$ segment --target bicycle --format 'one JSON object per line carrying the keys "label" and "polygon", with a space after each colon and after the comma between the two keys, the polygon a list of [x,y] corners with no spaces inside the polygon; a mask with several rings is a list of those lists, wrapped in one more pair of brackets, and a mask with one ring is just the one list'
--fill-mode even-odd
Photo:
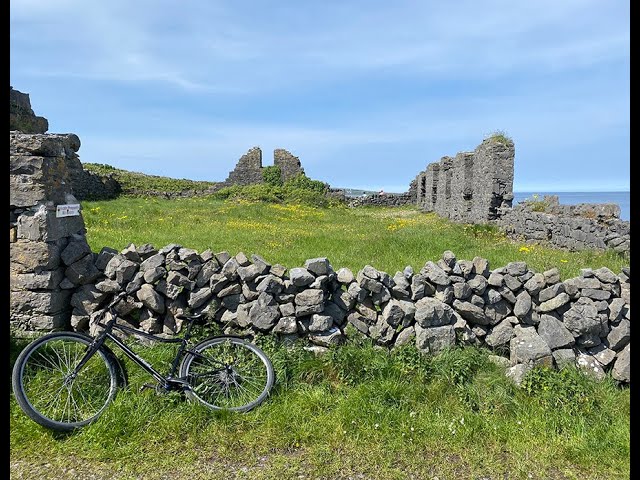
{"label": "bicycle", "polygon": [[[214,410],[246,412],[261,404],[271,392],[275,378],[273,366],[267,355],[254,344],[240,337],[228,335],[212,336],[191,346],[192,329],[202,314],[184,314],[177,316],[187,321],[183,336],[164,338],[117,322],[117,314],[113,307],[128,293],[122,292],[93,318],[100,330],[93,336],[77,332],[53,332],[36,339],[24,348],[17,358],[12,371],[12,386],[18,405],[29,418],[47,428],[59,431],[69,431],[83,427],[97,420],[114,399],[118,390],[128,385],[128,376],[125,367],[105,341],[110,340],[131,360],[149,373],[157,381],[156,385],[145,384],[139,389],[154,388],[163,392],[182,391],[189,400],[199,402]],[[161,373],[114,334],[114,329],[124,333],[142,337],[154,341],[180,344],[166,376]]]}

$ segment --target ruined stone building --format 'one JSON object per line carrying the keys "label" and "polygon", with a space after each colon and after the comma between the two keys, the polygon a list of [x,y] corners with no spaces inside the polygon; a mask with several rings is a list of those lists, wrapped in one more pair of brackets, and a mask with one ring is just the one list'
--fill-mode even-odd
{"label": "ruined stone building", "polygon": [[411,190],[415,191],[415,200],[417,205],[427,212],[433,211],[441,216],[460,222],[471,223],[481,223],[493,220],[499,217],[499,209],[511,207],[513,196],[514,159],[515,151],[513,142],[491,137],[486,139],[472,152],[460,152],[454,157],[444,156],[439,162],[429,164],[425,170],[419,173],[412,183]]}
{"label": "ruined stone building", "polygon": [[[241,185],[246,185],[263,183],[263,177],[262,152],[260,148],[256,146],[251,148],[241,157],[236,165],[222,185],[222,186]],[[304,170],[301,165],[299,158],[293,155],[288,151],[284,149],[274,149],[274,166],[280,167],[282,181],[284,182],[300,174],[304,174]]]}

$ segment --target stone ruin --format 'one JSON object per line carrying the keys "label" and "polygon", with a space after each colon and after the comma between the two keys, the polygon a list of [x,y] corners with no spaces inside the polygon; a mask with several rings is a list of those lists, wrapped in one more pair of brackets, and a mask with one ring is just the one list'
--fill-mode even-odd
{"label": "stone ruin", "polygon": [[407,197],[401,195],[365,198],[351,203],[394,206],[403,204],[403,199],[407,198],[406,204],[415,204],[425,212],[434,212],[443,217],[458,222],[474,224],[494,224],[513,239],[547,243],[553,246],[574,251],[588,249],[604,250],[608,248],[628,256],[630,249],[630,222],[620,220],[620,207],[614,204],[596,204],[560,205],[557,196],[548,196],[541,201],[521,202],[512,207],[515,151],[513,141],[494,136],[486,139],[472,152],[460,152],[454,157],[445,156],[438,162],[430,164],[411,182]]}
{"label": "stone ruin", "polygon": [[20,131],[26,133],[45,133],[48,129],[48,120],[43,117],[36,116],[31,107],[29,95],[15,90],[10,85],[10,130]]}
{"label": "stone ruin", "polygon": [[82,216],[57,217],[57,205],[79,203],[73,194],[68,165],[72,163],[80,146],[79,138],[73,134],[58,135],[50,134],[29,134],[10,132],[10,324],[15,328],[27,331],[61,329],[68,327],[72,309],[71,297],[76,287],[94,281],[100,273],[95,267],[93,255],[85,237],[86,232]]}
{"label": "stone ruin", "polygon": [[[248,150],[239,160],[234,169],[230,172],[228,178],[220,185],[223,187],[234,185],[247,185],[263,183],[263,177],[262,152],[260,148],[256,146]],[[282,181],[284,182],[300,174],[304,174],[304,170],[301,165],[299,158],[293,155],[288,151],[284,149],[274,149],[274,166],[280,167]]]}
{"label": "stone ruin", "polygon": [[[66,150],[67,188],[72,191],[75,198],[79,200],[106,199],[116,198],[122,191],[120,184],[113,177],[97,175],[84,169],[74,149],[67,146]],[[10,87],[10,131],[28,134],[45,134],[48,129],[48,120],[43,117],[36,116],[31,108],[29,95],[16,90]],[[80,141],[74,134],[75,139],[68,145],[77,143],[79,149]],[[21,137],[18,143],[25,145],[25,137]],[[12,137],[12,141],[18,137]],[[53,141],[50,138],[47,142]]]}
{"label": "stone ruin", "polygon": [[431,163],[424,171],[419,173],[412,183],[416,204],[426,212],[434,212],[441,216],[455,221],[467,223],[485,223],[499,218],[499,208],[510,208],[513,196],[514,159],[515,151],[513,142],[500,141],[491,137],[486,139],[472,152],[460,152],[454,157],[445,156],[437,163]]}

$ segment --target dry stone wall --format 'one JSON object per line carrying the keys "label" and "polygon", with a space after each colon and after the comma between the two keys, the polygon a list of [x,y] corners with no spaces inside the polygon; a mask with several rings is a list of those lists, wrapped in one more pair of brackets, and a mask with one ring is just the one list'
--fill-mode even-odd
{"label": "dry stone wall", "polygon": [[531,240],[550,244],[557,247],[574,251],[588,249],[606,250],[610,249],[623,254],[630,254],[630,222],[619,219],[620,207],[615,204],[594,204],[560,205],[557,196],[546,196],[541,200],[518,203],[515,207],[505,210],[497,223],[507,235],[519,239]]}
{"label": "dry stone wall", "polygon": [[413,204],[412,198],[410,193],[387,193],[383,194],[371,194],[364,196],[353,198],[348,201],[348,206],[353,207],[368,206],[372,206],[395,207],[409,205]]}
{"label": "dry stone wall", "polygon": [[132,244],[121,252],[105,247],[95,259],[95,267],[102,273],[94,282],[81,286],[73,295],[71,324],[77,331],[91,330],[92,316],[115,295],[125,290],[129,295],[116,306],[120,321],[147,332],[171,336],[181,329],[180,314],[189,309],[220,325],[226,333],[252,337],[257,334],[273,334],[283,341],[307,340],[317,352],[343,342],[349,335],[363,335],[390,349],[412,343],[422,352],[436,354],[446,348],[461,344],[484,346],[494,351],[497,360],[505,365],[507,374],[517,382],[535,365],[563,367],[572,363],[600,379],[608,372],[618,381],[630,383],[630,272],[628,268],[617,274],[606,268],[584,269],[580,276],[562,281],[556,268],[536,273],[523,262],[514,262],[491,270],[487,259],[459,260],[448,250],[437,262],[429,261],[417,272],[410,266],[391,275],[368,265],[355,274],[347,268],[334,269],[327,258],[308,259],[303,266],[288,269],[281,265],[271,264],[259,255],[201,252],[174,243],[158,249],[149,244],[137,246]]}

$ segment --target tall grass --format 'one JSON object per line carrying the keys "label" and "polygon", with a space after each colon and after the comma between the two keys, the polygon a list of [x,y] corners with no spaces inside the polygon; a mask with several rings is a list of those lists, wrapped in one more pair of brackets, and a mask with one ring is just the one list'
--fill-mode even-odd
{"label": "tall grass", "polygon": [[[511,478],[564,479],[629,478],[629,389],[621,389],[608,379],[600,384],[576,370],[558,372],[538,370],[527,388],[516,388],[479,348],[454,348],[435,357],[420,354],[412,345],[391,351],[380,349],[361,337],[318,357],[298,346],[288,348],[265,336],[256,340],[273,360],[278,383],[267,402],[248,414],[219,414],[185,401],[177,394],[158,396],[150,391],[139,395],[136,389],[150,378],[128,362],[131,384],[97,422],[78,432],[62,436],[46,431],[27,419],[11,401],[11,458],[17,472],[39,471],[45,462],[51,478],[59,478],[70,468],[99,476],[93,478],[373,478],[377,479],[424,478]],[[170,348],[137,347],[138,351],[160,366],[171,359]]]}
{"label": "tall grass", "polygon": [[108,201],[83,202],[83,214],[87,230],[87,238],[92,249],[97,252],[105,246],[123,250],[131,242],[135,244],[151,243],[158,248],[171,243],[177,243],[201,252],[209,248],[215,252],[227,251],[233,255],[239,252],[261,254],[267,261],[291,267],[302,265],[307,258],[327,256],[334,268],[347,267],[355,271],[368,264],[391,274],[409,265],[418,271],[426,261],[439,259],[445,250],[452,250],[459,259],[471,260],[476,256],[487,258],[492,269],[514,261],[525,261],[533,270],[541,272],[557,266],[563,279],[579,274],[581,268],[598,268],[604,265],[617,272],[630,262],[614,252],[569,252],[512,241],[497,231],[496,227],[455,224],[432,213],[423,213],[414,208],[362,208],[352,209],[342,206],[321,208],[292,204],[274,204],[240,201],[224,201],[207,198],[179,199],[124,198]]}

